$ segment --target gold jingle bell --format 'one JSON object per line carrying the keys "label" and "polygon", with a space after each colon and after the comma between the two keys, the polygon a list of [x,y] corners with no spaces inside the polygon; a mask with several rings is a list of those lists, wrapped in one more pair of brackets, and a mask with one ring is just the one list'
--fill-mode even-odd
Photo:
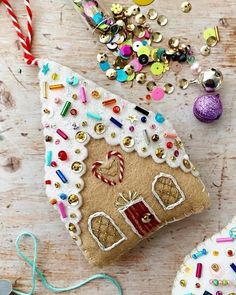
{"label": "gold jingle bell", "polygon": [[94,131],[97,132],[95,133],[99,135],[104,133],[106,128],[105,129],[105,125],[102,123],[97,123],[94,127]]}

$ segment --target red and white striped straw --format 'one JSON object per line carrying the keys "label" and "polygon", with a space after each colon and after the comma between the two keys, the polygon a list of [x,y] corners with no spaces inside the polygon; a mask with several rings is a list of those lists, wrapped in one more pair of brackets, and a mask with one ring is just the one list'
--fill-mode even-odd
{"label": "red and white striped straw", "polygon": [[33,56],[31,52],[31,48],[33,32],[32,21],[32,11],[30,5],[30,0],[24,0],[24,3],[26,7],[27,15],[27,36],[26,38],[22,32],[22,31],[16,15],[11,5],[8,1],[9,0],[2,0],[2,1],[6,7],[8,13],[11,18],[12,22],[13,25],[15,29],[21,44],[24,51],[24,54],[25,62],[30,65],[38,65],[38,59]]}

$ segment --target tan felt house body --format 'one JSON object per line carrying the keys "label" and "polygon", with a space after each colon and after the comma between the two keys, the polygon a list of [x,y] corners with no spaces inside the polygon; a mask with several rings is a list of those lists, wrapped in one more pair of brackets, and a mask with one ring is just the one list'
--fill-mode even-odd
{"label": "tan felt house body", "polygon": [[[73,238],[91,263],[101,266],[108,264],[165,225],[202,211],[209,206],[209,198],[198,172],[190,161],[182,143],[169,121],[160,113],[155,114],[131,103],[107,91],[69,69],[53,62],[45,61],[40,61],[41,69],[39,74],[41,89],[42,115],[42,123],[44,127],[46,160],[45,165],[45,181],[46,191],[51,203],[58,211],[63,222]],[[119,106],[119,113],[113,111],[113,106]],[[114,105],[110,106],[113,101]]]}

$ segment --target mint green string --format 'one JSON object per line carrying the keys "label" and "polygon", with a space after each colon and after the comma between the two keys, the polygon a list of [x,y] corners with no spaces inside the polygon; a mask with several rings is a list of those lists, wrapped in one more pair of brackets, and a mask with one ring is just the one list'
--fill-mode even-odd
{"label": "mint green string", "polygon": [[[37,266],[38,250],[38,241],[35,235],[29,232],[23,232],[17,237],[16,242],[16,249],[18,256],[20,256],[32,269],[32,288],[30,292],[29,293],[25,293],[18,290],[14,289],[13,290],[14,293],[20,295],[33,295],[36,287],[36,275],[38,275],[42,282],[45,288],[54,293],[60,293],[77,289],[85,285],[94,280],[100,279],[105,280],[110,282],[116,287],[118,292],[117,294],[119,295],[123,295],[123,292],[121,287],[118,281],[114,278],[108,275],[104,274],[96,274],[88,278],[73,286],[72,286],[65,288],[57,288],[50,284],[42,273],[38,268]],[[25,237],[29,237],[32,238],[34,246],[34,253],[33,260],[31,260],[23,254],[23,253],[20,248],[20,244],[21,240]]]}

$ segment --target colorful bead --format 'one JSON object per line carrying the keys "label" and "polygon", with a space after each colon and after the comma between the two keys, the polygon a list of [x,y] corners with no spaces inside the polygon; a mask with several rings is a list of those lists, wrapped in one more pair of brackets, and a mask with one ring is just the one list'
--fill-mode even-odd
{"label": "colorful bead", "polygon": [[66,200],[67,199],[67,195],[65,193],[61,193],[60,196],[60,197],[62,200]]}
{"label": "colorful bead", "polygon": [[232,263],[231,262],[230,266],[235,273],[236,273],[236,264]]}
{"label": "colorful bead", "polygon": [[146,110],[138,106],[137,107],[136,105],[135,110],[141,113],[146,116],[150,115],[148,114],[150,113]]}
{"label": "colorful bead", "polygon": [[63,202],[59,202],[58,205],[59,210],[62,218],[64,219],[67,218],[67,215],[65,207]]}
{"label": "colorful bead", "polygon": [[114,106],[113,108],[113,112],[117,114],[120,112],[120,107],[118,106]]}
{"label": "colorful bead", "polygon": [[166,145],[168,149],[171,149],[173,147],[173,143],[171,142],[167,142]]}
{"label": "colorful bead", "polygon": [[79,82],[79,80],[77,76],[70,76],[72,77],[67,77],[66,81],[69,85],[74,86],[76,86]]}
{"label": "colorful bead", "polygon": [[71,115],[76,116],[78,112],[77,111],[76,109],[71,109],[70,112]]}
{"label": "colorful bead", "polygon": [[165,120],[164,116],[160,113],[157,113],[155,117],[155,119],[158,123],[162,124]]}
{"label": "colorful bead", "polygon": [[71,102],[67,101],[64,105],[62,110],[60,114],[62,117],[65,117],[68,112],[68,111],[71,106]]}
{"label": "colorful bead", "polygon": [[67,158],[67,153],[64,151],[59,151],[58,156],[58,158],[62,161],[66,161],[68,157]]}
{"label": "colorful bead", "polygon": [[235,239],[231,237],[227,237],[225,238],[216,238],[216,242],[219,243],[229,242],[233,242],[234,240]]}
{"label": "colorful bead", "polygon": [[54,85],[49,85],[49,89],[52,90],[56,90],[64,88],[64,85],[62,84],[52,84]]}
{"label": "colorful bead", "polygon": [[141,116],[141,121],[142,123],[146,123],[147,121],[147,119],[144,115],[142,118]]}
{"label": "colorful bead", "polygon": [[120,128],[122,128],[123,124],[116,120],[115,118],[111,117],[110,120],[113,124]]}
{"label": "colorful bead", "polygon": [[94,119],[98,121],[101,121],[102,119],[102,117],[98,114],[87,111],[89,112],[86,113],[87,117]]}
{"label": "colorful bead", "polygon": [[84,103],[88,102],[87,101],[87,97],[85,89],[83,86],[80,86],[79,90],[81,102]]}
{"label": "colorful bead", "polygon": [[63,183],[67,183],[68,181],[64,174],[60,171],[62,170],[56,170],[56,173]]}
{"label": "colorful bead", "polygon": [[208,252],[207,251],[204,247],[203,249],[199,251],[192,255],[193,260],[194,259],[197,259],[205,255],[207,255]]}
{"label": "colorful bead", "polygon": [[61,129],[57,129],[56,132],[65,140],[69,139],[68,138],[68,137]]}
{"label": "colorful bead", "polygon": [[110,99],[102,102],[103,106],[108,106],[112,105],[116,103],[116,99]]}
{"label": "colorful bead", "polygon": [[47,166],[51,166],[52,156],[52,151],[47,151],[46,160],[46,164]]}
{"label": "colorful bead", "polygon": [[201,278],[202,272],[202,267],[203,267],[202,263],[197,263],[196,273],[196,277],[199,278]]}

